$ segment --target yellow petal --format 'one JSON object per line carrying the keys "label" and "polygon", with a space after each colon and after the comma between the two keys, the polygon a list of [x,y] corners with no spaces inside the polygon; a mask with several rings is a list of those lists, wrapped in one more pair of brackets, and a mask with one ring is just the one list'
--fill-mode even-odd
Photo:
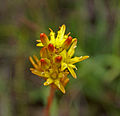
{"label": "yellow petal", "polygon": [[74,55],[75,49],[77,43],[77,39],[74,39],[73,43],[68,51],[68,56],[71,57]]}
{"label": "yellow petal", "polygon": [[63,73],[59,73],[58,78],[63,78],[64,76],[64,74]]}
{"label": "yellow petal", "polygon": [[34,68],[30,68],[30,71],[36,70]]}
{"label": "yellow petal", "polygon": [[36,40],[37,42],[41,42],[41,40]]}
{"label": "yellow petal", "polygon": [[45,71],[44,74],[45,72],[44,77],[49,78],[50,76],[49,72]]}
{"label": "yellow petal", "polygon": [[83,56],[79,57],[75,57],[71,59],[70,60],[71,64],[73,64],[84,60],[90,57],[88,56]]}
{"label": "yellow petal", "polygon": [[61,64],[61,71],[65,70],[67,68],[67,64],[63,62]]}
{"label": "yellow petal", "polygon": [[77,38],[73,38],[72,41],[72,43],[77,40]]}
{"label": "yellow petal", "polygon": [[64,35],[64,36],[65,41],[68,37],[68,35]]}
{"label": "yellow petal", "polygon": [[48,78],[49,78],[49,76],[47,72],[42,72],[32,68],[30,68],[31,72],[36,75],[41,77]]}
{"label": "yellow petal", "polygon": [[77,70],[77,67],[76,66],[72,64],[68,64],[68,66]]}
{"label": "yellow petal", "polygon": [[63,25],[60,27],[60,31],[59,29],[56,39],[56,46],[59,47],[62,45],[64,39],[65,29],[66,31],[66,27],[67,26]]}
{"label": "yellow petal", "polygon": [[66,50],[63,50],[60,54],[62,57],[64,61],[66,58]]}
{"label": "yellow petal", "polygon": [[38,76],[42,77],[42,74],[40,73],[43,73],[36,70],[33,70],[32,73]]}
{"label": "yellow petal", "polygon": [[45,87],[46,86],[51,84],[52,82],[53,84],[53,80],[50,78],[49,78],[45,81],[47,82],[44,82]]}
{"label": "yellow petal", "polygon": [[65,94],[65,90],[63,85],[61,84],[59,80],[55,80],[54,84]]}
{"label": "yellow petal", "polygon": [[34,67],[34,68],[39,69],[38,65],[35,63],[31,56],[30,55],[29,59],[32,64]]}
{"label": "yellow petal", "polygon": [[72,67],[68,66],[68,69],[73,77],[76,78],[77,78],[76,74]]}
{"label": "yellow petal", "polygon": [[48,29],[51,31],[50,34],[50,43],[52,43],[55,47],[55,34],[51,28]]}
{"label": "yellow petal", "polygon": [[45,46],[41,43],[39,43],[35,45],[38,46],[42,47]]}
{"label": "yellow petal", "polygon": [[38,65],[40,66],[41,65],[40,60],[38,60],[37,56],[34,55],[33,57]]}

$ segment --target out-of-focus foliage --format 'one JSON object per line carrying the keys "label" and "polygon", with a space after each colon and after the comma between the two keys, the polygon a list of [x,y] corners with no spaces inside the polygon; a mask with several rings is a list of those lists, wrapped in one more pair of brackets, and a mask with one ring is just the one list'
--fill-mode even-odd
{"label": "out-of-focus foliage", "polygon": [[38,77],[34,75],[29,71],[30,63],[28,57],[35,53],[39,58],[39,51],[40,49],[35,46],[36,42],[35,40],[39,39],[39,34],[44,31],[48,36],[48,28],[50,27],[56,31],[59,25],[66,24],[67,32],[71,31],[71,37],[78,37],[78,42],[75,56],[76,55],[80,56],[83,55],[89,55],[90,59],[77,64],[78,70],[76,71],[78,76],[77,80],[75,80],[70,77],[70,81],[67,87],[67,92],[64,96],[61,92],[57,91],[54,99],[51,110],[51,116],[120,116],[120,1],[118,0],[11,0],[2,0],[0,3],[0,116],[42,116],[43,112],[45,106],[47,101],[47,97],[49,93],[49,87],[45,87],[42,85],[43,81]]}

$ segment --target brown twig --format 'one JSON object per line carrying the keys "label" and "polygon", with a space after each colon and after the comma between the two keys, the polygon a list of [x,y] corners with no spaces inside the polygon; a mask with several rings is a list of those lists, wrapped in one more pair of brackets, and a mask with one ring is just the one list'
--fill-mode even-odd
{"label": "brown twig", "polygon": [[51,86],[50,91],[50,95],[49,93],[47,105],[45,111],[45,116],[50,116],[50,111],[51,105],[53,100],[54,94],[55,89]]}

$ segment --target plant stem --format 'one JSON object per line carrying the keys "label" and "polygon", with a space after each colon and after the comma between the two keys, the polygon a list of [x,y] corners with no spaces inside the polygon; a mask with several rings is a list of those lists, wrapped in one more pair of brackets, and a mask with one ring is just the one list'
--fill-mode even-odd
{"label": "plant stem", "polygon": [[50,111],[51,105],[53,100],[54,94],[55,89],[51,86],[50,91],[50,93],[48,97],[47,105],[45,111],[45,116],[50,116]]}

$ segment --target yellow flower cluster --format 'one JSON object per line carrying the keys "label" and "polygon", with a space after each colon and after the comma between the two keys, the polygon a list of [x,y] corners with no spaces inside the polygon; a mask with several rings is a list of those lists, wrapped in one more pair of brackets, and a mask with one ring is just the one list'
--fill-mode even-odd
{"label": "yellow flower cluster", "polygon": [[[89,56],[73,57],[75,50],[77,42],[77,40],[76,38],[72,38],[69,32],[66,36],[65,34],[66,26],[64,25],[62,25],[59,30],[56,38],[55,35],[55,34],[52,29],[48,29],[50,30],[50,40],[45,33],[41,33],[40,36],[40,40],[37,40],[37,42],[40,42],[36,45],[42,47],[42,48],[40,51],[40,55],[41,59],[39,60],[36,56],[30,57],[30,60],[34,68],[30,68],[31,72],[34,74],[44,78],[46,80],[44,83],[45,86],[50,85],[54,87],[59,88],[64,94],[65,92],[64,86],[68,83],[69,79],[67,76],[69,73],[70,72],[73,77],[76,78],[77,78],[76,74],[73,69],[77,69],[75,65],[73,64],[79,62],[88,58],[89,58]],[[34,57],[34,61],[33,59]]]}

